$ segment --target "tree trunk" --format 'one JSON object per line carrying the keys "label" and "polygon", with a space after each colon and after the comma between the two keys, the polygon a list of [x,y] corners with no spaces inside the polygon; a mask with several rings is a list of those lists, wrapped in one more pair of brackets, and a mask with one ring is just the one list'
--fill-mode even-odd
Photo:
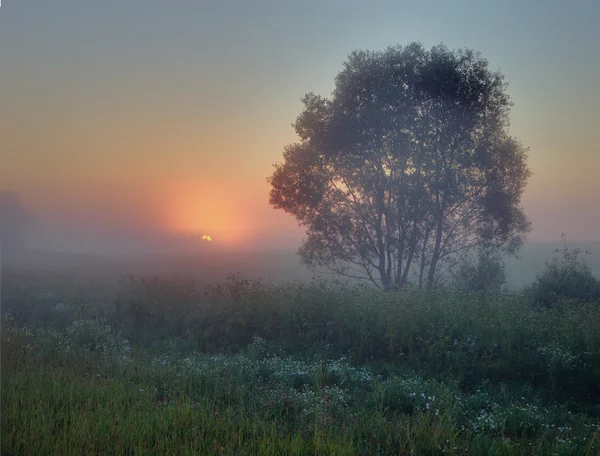
{"label": "tree trunk", "polygon": [[442,236],[442,231],[439,225],[436,229],[436,237],[435,244],[428,273],[427,282],[427,288],[431,289],[434,284],[435,274],[436,269],[439,258],[439,252]]}
{"label": "tree trunk", "polygon": [[411,238],[409,242],[409,251],[405,268],[404,273],[401,280],[401,285],[403,286],[407,284],[408,278],[408,273],[409,273],[412,261],[417,244],[417,239],[418,233],[417,222],[415,219],[413,222],[413,226],[411,234]]}
{"label": "tree trunk", "polygon": [[429,237],[430,232],[430,228],[431,227],[427,226],[425,231],[422,248],[421,253],[419,281],[419,288],[422,288],[423,286],[424,273],[426,265],[425,259],[426,257],[426,250],[427,244]]}

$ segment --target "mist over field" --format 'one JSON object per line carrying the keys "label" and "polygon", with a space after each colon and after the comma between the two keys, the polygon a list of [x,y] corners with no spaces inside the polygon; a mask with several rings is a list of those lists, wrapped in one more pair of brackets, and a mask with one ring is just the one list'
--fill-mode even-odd
{"label": "mist over field", "polygon": [[495,1],[223,0],[168,1],[162,0],[4,0],[0,14],[0,455],[403,456],[598,456],[600,452],[600,83],[600,0]]}
{"label": "mist over field", "polygon": [[[101,224],[94,229],[86,229],[74,220],[63,218],[60,223],[50,223],[52,213],[38,214],[24,205],[18,195],[12,192],[0,192],[0,236],[4,242],[0,246],[0,266],[10,270],[52,272],[115,278],[127,275],[180,275],[202,281],[221,280],[233,275],[251,279],[261,279],[266,282],[276,284],[288,281],[303,281],[319,278],[330,279],[336,276],[326,268],[309,268],[303,265],[297,251],[302,233],[299,227],[279,232],[266,231],[243,245],[226,245],[217,236],[208,242],[198,234],[178,234],[163,232],[147,226],[131,226],[125,229],[117,224],[111,229]],[[566,243],[558,238],[553,242],[527,242],[519,251],[517,256],[506,255],[503,259],[505,266],[506,286],[508,290],[520,290],[532,283],[547,262],[559,257]],[[567,235],[565,239],[569,249],[580,249],[582,259],[596,276],[600,274],[600,241],[570,241]]]}
{"label": "mist over field", "polygon": [[[161,253],[154,252],[150,249],[136,253],[120,252],[116,243],[111,250],[113,254],[95,253],[55,252],[44,250],[28,250],[15,253],[5,252],[2,258],[2,266],[7,269],[34,270],[52,272],[71,273],[77,275],[92,275],[117,277],[130,274],[149,275],[181,275],[203,281],[220,280],[236,274],[248,279],[262,279],[266,282],[275,284],[290,281],[304,281],[319,277],[330,279],[336,277],[327,271],[314,271],[303,266],[294,249],[270,248],[225,248],[213,245],[197,245],[182,252],[183,248]],[[505,257],[506,285],[509,290],[518,290],[532,283],[539,272],[543,269],[544,263],[560,256],[555,250],[564,247],[560,242],[527,243],[519,253],[519,258]],[[569,242],[569,248],[589,251],[590,255],[583,254],[582,258],[590,267],[595,276],[600,276],[600,242]]]}

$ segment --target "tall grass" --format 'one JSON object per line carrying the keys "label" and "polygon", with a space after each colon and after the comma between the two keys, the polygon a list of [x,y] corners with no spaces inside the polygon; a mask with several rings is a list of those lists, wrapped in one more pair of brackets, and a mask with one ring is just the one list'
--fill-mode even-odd
{"label": "tall grass", "polygon": [[[203,286],[183,279],[130,279],[108,303],[83,287],[78,294],[21,292],[22,306],[14,288],[2,324],[2,454],[574,454],[595,455],[600,451],[600,305],[566,302],[551,309],[531,308],[524,297],[514,294],[486,298],[450,289],[427,293],[409,289],[395,294],[332,282],[300,283],[276,286],[235,278]],[[35,300],[35,311],[27,303]]]}

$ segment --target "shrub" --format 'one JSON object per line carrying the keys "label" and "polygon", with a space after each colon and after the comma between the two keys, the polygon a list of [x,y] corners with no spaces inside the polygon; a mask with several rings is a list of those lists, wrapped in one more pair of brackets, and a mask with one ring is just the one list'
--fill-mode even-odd
{"label": "shrub", "polygon": [[527,291],[533,304],[549,308],[555,306],[562,301],[574,301],[580,303],[600,302],[600,281],[592,275],[590,268],[580,256],[580,249],[569,250],[564,234],[563,236],[564,246],[562,250],[558,249],[554,252],[562,253],[561,257],[546,262],[543,270],[537,277],[535,281]]}

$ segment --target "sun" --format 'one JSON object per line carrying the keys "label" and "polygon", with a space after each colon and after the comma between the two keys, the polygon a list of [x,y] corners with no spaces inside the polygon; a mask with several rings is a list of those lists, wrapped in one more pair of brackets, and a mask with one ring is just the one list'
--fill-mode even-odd
{"label": "sun", "polygon": [[[191,236],[204,245],[232,246],[242,244],[248,236],[249,227],[245,207],[240,207],[240,203],[237,199],[238,192],[226,187],[219,181],[212,181],[204,180],[200,182],[183,180],[170,183],[165,195],[165,209],[163,213],[163,222],[166,230],[175,234]],[[213,198],[208,195],[221,195],[221,198]],[[235,193],[235,198],[228,194]]]}

